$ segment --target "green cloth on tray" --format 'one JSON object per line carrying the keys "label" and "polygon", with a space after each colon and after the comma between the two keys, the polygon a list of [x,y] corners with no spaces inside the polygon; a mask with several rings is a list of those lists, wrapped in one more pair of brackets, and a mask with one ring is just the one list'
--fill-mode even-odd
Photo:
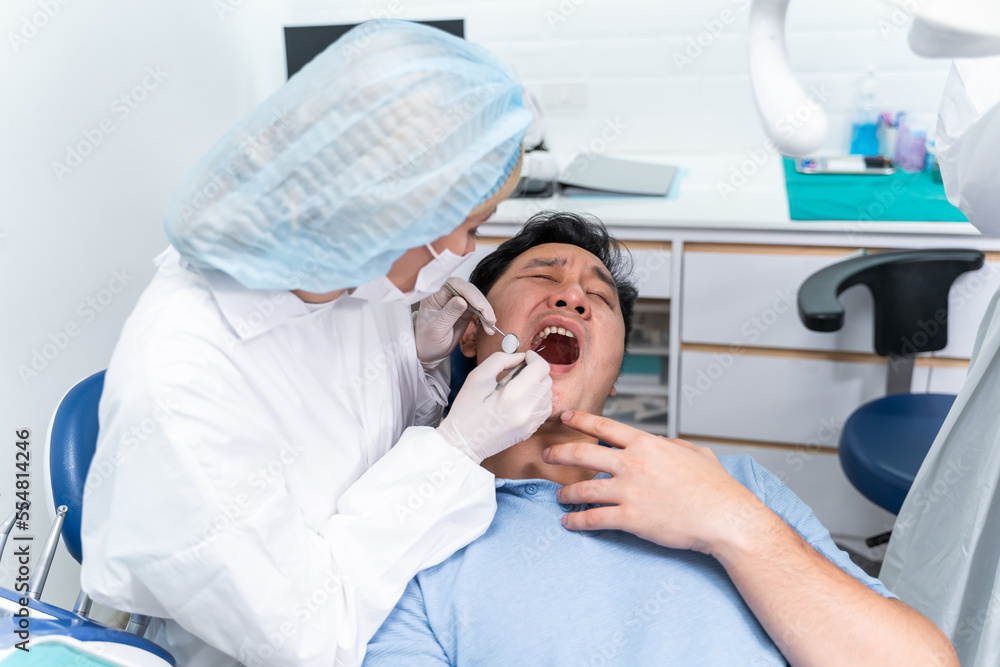
{"label": "green cloth on tray", "polygon": [[930,172],[906,173],[901,170],[889,175],[802,174],[796,171],[794,158],[784,157],[784,168],[791,220],[840,220],[866,222],[873,221],[924,221],[967,222],[966,216],[947,201],[943,184],[934,181]]}

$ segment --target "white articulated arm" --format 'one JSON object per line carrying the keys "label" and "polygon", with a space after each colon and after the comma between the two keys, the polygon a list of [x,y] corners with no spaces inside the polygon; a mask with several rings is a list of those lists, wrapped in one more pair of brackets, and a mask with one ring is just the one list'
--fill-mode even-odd
{"label": "white articulated arm", "polygon": [[766,131],[782,153],[795,156],[805,155],[820,148],[827,132],[828,119],[818,100],[805,91],[796,79],[790,66],[785,43],[785,16],[789,0],[755,0],[751,10],[749,28],[749,67],[756,104]]}
{"label": "white articulated arm", "polygon": [[[749,29],[749,68],[757,108],[766,131],[781,152],[793,156],[801,156],[817,150],[821,147],[827,132],[828,118],[820,105],[822,101],[802,88],[791,69],[785,44],[785,19],[789,0],[755,0],[751,9]],[[920,56],[945,58],[986,56],[1000,53],[1000,3],[996,0],[887,0],[898,7],[898,11],[914,18],[908,41],[914,52]]]}

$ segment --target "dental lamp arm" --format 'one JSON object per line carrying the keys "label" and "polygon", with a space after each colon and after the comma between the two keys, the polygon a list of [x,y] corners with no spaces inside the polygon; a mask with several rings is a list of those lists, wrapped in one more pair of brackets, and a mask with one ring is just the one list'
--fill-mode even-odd
{"label": "dental lamp arm", "polygon": [[779,151],[787,155],[802,156],[821,148],[828,127],[828,119],[819,102],[805,91],[796,79],[790,66],[784,36],[785,17],[789,0],[756,0],[752,6],[749,22],[749,67],[755,102],[765,130],[775,143]]}
{"label": "dental lamp arm", "polygon": [[[828,129],[828,118],[815,97],[808,94],[797,81],[791,68],[785,43],[785,18],[790,0],[755,0],[751,9],[749,24],[749,71],[756,104],[765,131],[781,153],[794,156],[801,156],[818,150],[822,145]],[[993,0],[921,0],[920,4],[909,0],[887,0],[892,4],[898,5],[903,19],[912,15],[913,21],[909,36],[910,47],[917,55],[938,58],[977,57],[1000,53],[1000,6]]]}

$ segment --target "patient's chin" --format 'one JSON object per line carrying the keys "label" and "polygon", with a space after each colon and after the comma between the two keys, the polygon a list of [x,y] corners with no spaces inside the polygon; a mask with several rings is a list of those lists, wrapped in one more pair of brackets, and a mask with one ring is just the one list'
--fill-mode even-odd
{"label": "patient's chin", "polygon": [[579,396],[567,396],[563,394],[562,389],[559,382],[553,382],[553,410],[548,420],[558,419],[563,412],[570,410],[587,410]]}

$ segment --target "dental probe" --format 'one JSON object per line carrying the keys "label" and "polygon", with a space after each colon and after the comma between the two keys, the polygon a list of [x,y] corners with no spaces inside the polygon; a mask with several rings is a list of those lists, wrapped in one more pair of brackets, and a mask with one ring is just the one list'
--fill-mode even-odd
{"label": "dental probe", "polygon": [[[498,333],[500,333],[503,337],[501,345],[503,351],[508,354],[512,354],[516,352],[519,347],[519,338],[514,334],[506,334],[502,331],[494,324],[489,324],[480,310],[468,304],[469,310],[480,319],[483,324],[490,326]],[[453,286],[445,281],[444,286],[453,296],[464,298]],[[498,385],[498,389],[503,385]]]}
{"label": "dental probe", "polygon": [[485,397],[487,398],[510,382],[515,377],[526,367],[527,363],[526,361],[522,361],[507,375],[499,381],[493,391]]}

